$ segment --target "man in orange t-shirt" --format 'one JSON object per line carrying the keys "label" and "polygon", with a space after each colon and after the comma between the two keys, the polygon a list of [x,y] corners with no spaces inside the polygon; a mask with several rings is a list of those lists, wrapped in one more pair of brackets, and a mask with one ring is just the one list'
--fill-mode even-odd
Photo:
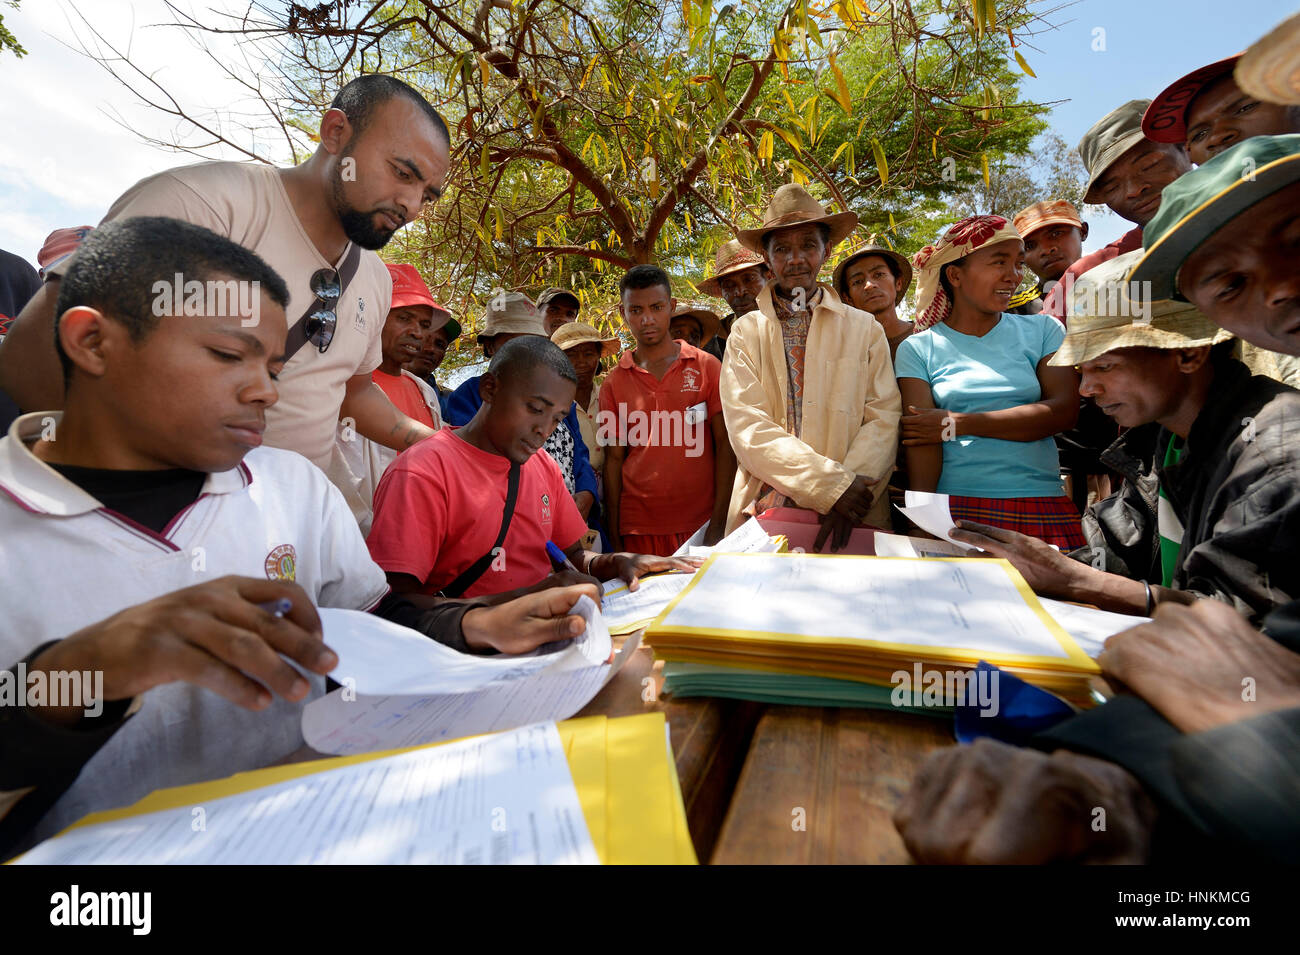
{"label": "man in orange t-shirt", "polygon": [[[436,304],[423,280],[413,266],[388,264],[393,284],[391,304],[381,334],[381,365],[370,373],[372,380],[402,413],[436,431],[443,426],[438,395],[432,387],[401,366],[419,354],[426,337],[447,323],[451,314]],[[336,443],[357,492],[353,509],[363,535],[369,532],[373,514],[372,502],[380,477],[397,456],[397,452],[359,434],[353,421],[345,417],[339,422]]]}
{"label": "man in orange t-shirt", "polygon": [[629,270],[621,282],[620,312],[636,341],[636,347],[624,352],[601,386],[597,441],[607,446],[604,478],[610,537],[613,548],[667,556],[675,552],[696,530],[707,524],[704,543],[712,546],[723,536],[736,464],[722,417],[718,386],[721,364],[715,357],[681,340],[672,339],[669,329],[676,306],[667,274],[657,266],[641,265]]}
{"label": "man in orange t-shirt", "polygon": [[[551,432],[563,421],[573,404],[577,377],[563,351],[542,336],[525,336],[510,341],[496,352],[479,385],[483,403],[463,428],[445,428],[402,455],[385,471],[374,497],[375,515],[367,545],[395,593],[493,598],[492,603],[551,587],[621,578],[635,591],[639,576],[658,571],[694,569],[696,562],[623,553],[595,554],[581,547],[587,524],[569,494],[558,465],[542,448]],[[520,466],[516,501],[504,540],[497,546],[512,465]],[[563,569],[554,574],[546,543],[553,542],[576,570]],[[482,564],[473,580],[450,586],[474,565]]]}
{"label": "man in orange t-shirt", "polygon": [[414,375],[404,371],[403,366],[419,356],[426,337],[444,326],[450,318],[450,313],[435,302],[427,286],[413,265],[389,264],[388,268],[393,281],[392,300],[381,337],[382,363],[372,373],[372,379],[402,412],[436,430],[442,425],[436,393],[431,403],[428,388]]}

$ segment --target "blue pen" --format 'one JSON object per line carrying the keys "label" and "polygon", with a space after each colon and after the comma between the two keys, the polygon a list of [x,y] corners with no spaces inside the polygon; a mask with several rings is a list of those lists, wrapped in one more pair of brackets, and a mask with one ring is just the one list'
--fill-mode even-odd
{"label": "blue pen", "polygon": [[581,573],[560,548],[551,541],[547,541],[545,546],[549,558],[556,564],[562,565],[577,574]]}
{"label": "blue pen", "polygon": [[292,601],[288,598],[283,598],[259,604],[259,607],[277,618],[283,618],[292,608]]}

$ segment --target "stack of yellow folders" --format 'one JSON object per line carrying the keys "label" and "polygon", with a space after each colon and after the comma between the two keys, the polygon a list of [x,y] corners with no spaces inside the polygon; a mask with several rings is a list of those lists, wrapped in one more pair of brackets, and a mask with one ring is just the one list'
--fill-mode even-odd
{"label": "stack of yellow folders", "polygon": [[22,864],[216,864],[539,863],[696,864],[663,714],[653,713],[614,719],[586,717],[427,746],[267,768],[213,782],[161,790],[125,809],[96,813],[13,861]]}
{"label": "stack of yellow folders", "polygon": [[710,556],[686,587],[646,630],[645,639],[659,658],[674,663],[706,664],[745,671],[751,685],[756,673],[793,674],[887,686],[899,685],[898,672],[926,682],[953,671],[970,670],[982,659],[1083,706],[1091,702],[1089,679],[1100,671],[1074,640],[1043,608],[1020,574],[1006,561],[988,558],[909,558],[765,553]]}

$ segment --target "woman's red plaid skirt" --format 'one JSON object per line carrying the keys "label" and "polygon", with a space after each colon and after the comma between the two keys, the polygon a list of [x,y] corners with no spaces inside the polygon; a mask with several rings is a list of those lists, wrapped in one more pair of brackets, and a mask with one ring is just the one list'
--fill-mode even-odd
{"label": "woman's red plaid skirt", "polygon": [[997,499],[952,495],[949,499],[950,512],[954,520],[969,520],[1025,534],[1055,545],[1065,552],[1084,546],[1086,542],[1081,529],[1081,517],[1068,496]]}

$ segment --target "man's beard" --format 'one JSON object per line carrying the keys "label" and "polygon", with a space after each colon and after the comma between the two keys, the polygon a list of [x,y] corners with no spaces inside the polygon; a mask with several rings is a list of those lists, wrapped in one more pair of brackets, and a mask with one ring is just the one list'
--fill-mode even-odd
{"label": "man's beard", "polygon": [[363,212],[350,205],[343,193],[341,176],[335,178],[333,184],[333,197],[339,222],[349,240],[362,248],[369,250],[377,250],[383,248],[392,237],[395,231],[376,227],[373,222],[376,211]]}

